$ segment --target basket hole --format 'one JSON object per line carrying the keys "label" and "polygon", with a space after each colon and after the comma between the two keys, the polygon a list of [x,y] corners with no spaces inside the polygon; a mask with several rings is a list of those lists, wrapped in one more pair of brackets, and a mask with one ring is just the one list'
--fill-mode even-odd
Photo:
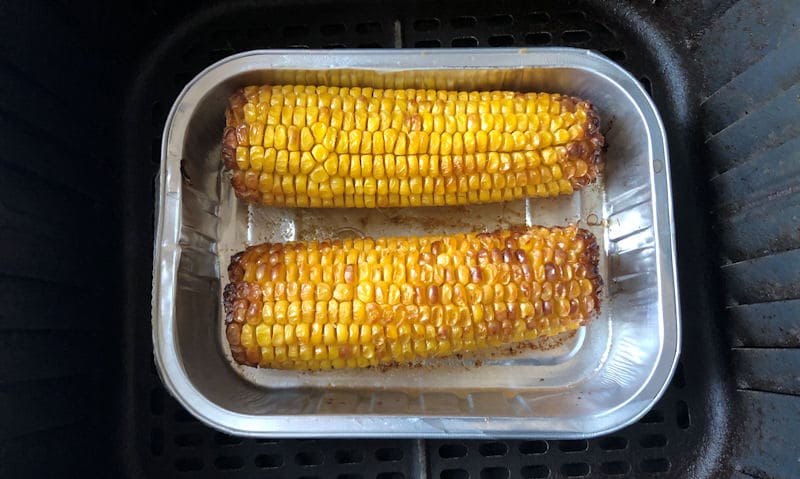
{"label": "basket hole", "polygon": [[174,77],[174,83],[176,88],[181,89],[186,86],[187,83],[192,79],[194,75],[187,73],[176,73]]}
{"label": "basket hole", "polygon": [[262,40],[268,37],[270,30],[267,26],[261,25],[253,28],[249,28],[245,30],[245,37],[249,39],[257,39]]}
{"label": "basket hole", "polygon": [[181,447],[194,447],[199,446],[202,442],[202,438],[199,434],[195,433],[188,433],[184,434],[179,434],[174,437],[174,442],[176,446]]}
{"label": "basket hole", "polygon": [[624,51],[620,50],[603,50],[602,52],[605,56],[614,61],[619,63],[626,59],[626,55]]}
{"label": "basket hole", "polygon": [[217,469],[224,470],[231,470],[238,469],[242,468],[244,464],[244,460],[239,456],[220,456],[215,459],[214,464]]}
{"label": "basket hole", "polygon": [[415,48],[441,48],[442,44],[440,40],[433,39],[435,40],[424,40],[418,41],[414,43]]}
{"label": "basket hole", "polygon": [[346,30],[346,26],[343,24],[327,24],[321,26],[320,29],[321,34],[327,36],[331,36],[344,34]]}
{"label": "basket hole", "polygon": [[470,36],[468,37],[464,37],[454,38],[451,42],[452,47],[460,48],[467,47],[478,47],[478,39],[474,37]]}
{"label": "basket hole", "polygon": [[537,24],[546,23],[550,21],[550,15],[545,12],[531,12],[526,17],[526,22],[533,24]]}
{"label": "basket hole", "polygon": [[510,471],[505,467],[490,467],[482,469],[480,475],[481,479],[508,479],[510,476]]}
{"label": "basket hole", "polygon": [[588,41],[591,39],[591,35],[588,31],[584,30],[567,30],[562,33],[562,40],[567,43],[583,43]]}
{"label": "basket hole", "polygon": [[206,57],[206,64],[212,64],[233,53],[235,51],[232,49],[225,49],[221,50],[216,50],[208,51]]}
{"label": "basket hole", "polygon": [[241,37],[242,31],[238,29],[226,29],[222,28],[213,30],[210,36],[210,43],[213,45],[222,45],[227,44],[232,38],[236,38]]}
{"label": "basket hole", "polygon": [[[155,165],[160,165],[161,157],[161,139],[151,141],[151,163]],[[151,399],[151,411],[155,414],[161,414],[153,411],[153,407],[152,396]],[[163,413],[163,394],[161,399],[162,403],[162,408],[161,413]]]}
{"label": "basket hole", "polygon": [[403,473],[397,472],[382,472],[382,473],[377,474],[376,479],[405,479],[405,477]]}
{"label": "basket hole", "polygon": [[639,80],[646,92],[651,96],[652,96],[652,83],[651,81],[648,77],[644,76],[646,77],[641,77]]}
{"label": "basket hole", "polygon": [[282,456],[278,454],[262,454],[255,457],[255,461],[254,462],[256,467],[261,468],[269,469],[282,467],[284,464],[284,460]]}
{"label": "basket hole", "polygon": [[612,30],[608,28],[605,24],[597,22],[596,21],[593,25],[596,30],[601,33],[605,35],[609,35],[613,37],[615,36]]}
{"label": "basket hole", "polygon": [[476,17],[472,16],[459,16],[459,17],[452,18],[450,22],[453,27],[458,29],[463,28],[467,28],[476,25],[477,21]]}
{"label": "basket hole", "polygon": [[514,44],[514,39],[513,35],[507,34],[501,35],[493,35],[488,38],[488,42],[490,46],[494,47],[498,47],[511,46]]}
{"label": "basket hole", "polygon": [[222,433],[215,433],[214,440],[215,444],[222,445],[234,445],[241,444],[243,440],[241,438]]}
{"label": "basket hole", "polygon": [[467,455],[467,449],[465,445],[459,444],[444,444],[439,449],[439,457],[447,459],[458,458],[463,457]]}
{"label": "basket hole", "polygon": [[492,442],[490,443],[483,443],[479,445],[479,452],[482,456],[487,457],[491,457],[502,456],[506,455],[508,451],[508,447],[505,443],[497,442]]}
{"label": "basket hole", "polygon": [[583,11],[571,10],[567,11],[561,12],[557,14],[556,18],[564,22],[580,22],[586,20],[586,15]]}
{"label": "basket hole", "polygon": [[640,423],[647,424],[660,423],[664,423],[664,416],[662,411],[658,410],[652,410],[645,415],[645,416],[640,419]]}
{"label": "basket hole", "polygon": [[161,103],[155,100],[152,105],[151,112],[151,126],[155,129],[162,129],[164,122],[164,113],[161,107]]}
{"label": "basket hole", "polygon": [[691,420],[688,405],[685,401],[679,400],[676,404],[676,418],[678,427],[682,429],[688,429],[691,425]]}
{"label": "basket hole", "polygon": [[609,451],[622,450],[626,449],[628,445],[628,441],[625,437],[615,436],[610,436],[598,439],[598,445],[602,450]]}
{"label": "basket hole", "polygon": [[151,453],[155,456],[161,456],[164,451],[164,434],[162,428],[152,428],[150,436],[150,449]]}
{"label": "basket hole", "polygon": [[[164,395],[161,388],[155,388],[151,390],[150,399],[150,410],[153,415],[162,415],[164,411]],[[154,141],[153,143],[154,149],[152,153],[154,159],[158,159],[157,162],[160,162],[160,141]]]}
{"label": "basket hole", "polygon": [[658,448],[666,446],[668,442],[668,440],[666,436],[662,434],[652,434],[641,437],[639,443],[644,448]]}
{"label": "basket hole", "polygon": [[317,466],[323,464],[323,458],[321,453],[317,451],[304,451],[296,454],[295,459],[295,463],[300,466]]}
{"label": "basket hole", "polygon": [[487,20],[487,24],[492,27],[498,27],[505,26],[509,25],[513,23],[513,17],[508,14],[500,14],[491,16]]}
{"label": "basket hole", "polygon": [[649,473],[661,473],[668,472],[670,468],[670,462],[665,458],[654,458],[643,460],[640,465],[640,469],[644,472]]}
{"label": "basket hole", "polygon": [[549,44],[552,40],[552,35],[547,32],[536,32],[532,33],[525,34],[525,43],[529,45],[544,45]]}
{"label": "basket hole", "polygon": [[187,472],[200,471],[203,467],[203,462],[201,458],[197,457],[183,457],[177,459],[174,464],[176,470],[182,472]]}
{"label": "basket hole", "polygon": [[356,33],[363,35],[367,35],[381,33],[382,31],[382,27],[380,23],[376,22],[366,22],[364,23],[360,23],[356,25]]}
{"label": "basket hole", "polygon": [[545,465],[530,465],[522,467],[521,472],[522,477],[526,479],[540,479],[549,477],[550,473],[550,469]]}
{"label": "basket hole", "polygon": [[679,362],[677,366],[673,380],[673,384],[676,388],[680,389],[684,388],[686,384],[684,366],[683,368],[683,363]]}
{"label": "basket hole", "polygon": [[337,450],[334,455],[336,463],[341,464],[355,464],[363,462],[364,458],[363,452],[358,450]]}
{"label": "basket hole", "polygon": [[469,479],[469,474],[466,470],[462,469],[448,469],[442,471],[440,475],[440,479]]}
{"label": "basket hole", "polygon": [[562,465],[561,470],[561,474],[567,477],[583,477],[588,475],[591,471],[589,464],[585,463],[568,463]]}
{"label": "basket hole", "polygon": [[375,456],[378,461],[383,462],[389,462],[398,461],[403,458],[403,453],[402,449],[396,448],[380,448],[375,451]]}
{"label": "basket hole", "polygon": [[559,450],[563,452],[580,452],[588,450],[588,441],[584,440],[565,440],[563,441],[559,441]]}
{"label": "basket hole", "polygon": [[425,18],[416,20],[413,24],[414,31],[430,31],[438,29],[440,26],[440,22],[438,18]]}
{"label": "basket hole", "polygon": [[629,463],[626,461],[611,461],[602,463],[600,467],[602,474],[607,475],[625,475],[629,473],[631,468]]}
{"label": "basket hole", "polygon": [[543,454],[547,452],[549,447],[547,441],[524,441],[520,443],[519,448],[520,453],[524,455]]}
{"label": "basket hole", "polygon": [[297,38],[301,37],[308,36],[309,32],[308,26],[304,25],[291,25],[284,28],[283,33],[284,37],[289,38]]}

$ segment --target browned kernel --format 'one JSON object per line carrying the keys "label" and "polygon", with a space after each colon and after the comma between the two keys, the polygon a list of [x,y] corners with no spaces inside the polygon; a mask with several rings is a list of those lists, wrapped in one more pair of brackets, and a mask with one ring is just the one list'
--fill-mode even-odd
{"label": "browned kernel", "polygon": [[353,264],[349,264],[345,266],[344,273],[344,281],[349,284],[354,284],[356,280],[355,270],[355,266]]}
{"label": "browned kernel", "polygon": [[550,262],[544,264],[546,280],[551,281],[555,280],[557,276],[557,272],[556,268],[554,264]]}
{"label": "browned kernel", "polygon": [[439,287],[435,285],[429,285],[427,291],[427,300],[428,304],[435,304],[439,303]]}
{"label": "browned kernel", "polygon": [[482,273],[480,268],[475,266],[471,266],[473,267],[470,267],[470,278],[473,283],[480,283],[482,280]]}
{"label": "browned kernel", "polygon": [[241,340],[241,326],[236,323],[232,323],[226,326],[226,334],[228,342],[233,346],[239,345]]}

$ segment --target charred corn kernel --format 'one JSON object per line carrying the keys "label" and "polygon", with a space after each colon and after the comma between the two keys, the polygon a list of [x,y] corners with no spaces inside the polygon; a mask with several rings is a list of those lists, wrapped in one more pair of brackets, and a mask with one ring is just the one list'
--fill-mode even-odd
{"label": "charred corn kernel", "polygon": [[[573,226],[562,228],[529,227],[525,229],[444,237],[365,239],[338,241],[256,245],[234,256],[228,270],[230,279],[223,296],[226,319],[226,335],[237,363],[284,369],[316,369],[324,367],[363,367],[473,351],[572,331],[592,318],[599,309],[598,245],[591,233]],[[464,198],[453,194],[451,202]]]}
{"label": "charred corn kernel", "polygon": [[[465,92],[426,90],[396,90],[303,86],[246,87],[230,97],[223,137],[222,159],[227,169],[233,170],[232,182],[236,194],[242,199],[280,206],[406,206],[454,204],[508,200],[528,196],[549,196],[574,192],[595,180],[600,168],[599,151],[604,143],[592,105],[580,99],[552,94],[503,92]],[[464,175],[500,172],[507,177],[511,173],[526,173],[524,182],[506,177],[507,187],[501,191],[449,189],[444,193],[432,192],[419,193],[414,180],[410,188],[391,193],[392,180],[417,178],[424,185],[428,177],[448,179],[448,185],[462,185]],[[310,175],[319,164],[325,172],[310,179],[318,184],[304,193],[295,180],[285,182],[295,186],[283,192],[268,188],[252,172],[264,172],[287,176]],[[390,193],[367,194],[348,191],[348,181],[386,178]],[[530,173],[542,164],[550,168],[548,174]]]}

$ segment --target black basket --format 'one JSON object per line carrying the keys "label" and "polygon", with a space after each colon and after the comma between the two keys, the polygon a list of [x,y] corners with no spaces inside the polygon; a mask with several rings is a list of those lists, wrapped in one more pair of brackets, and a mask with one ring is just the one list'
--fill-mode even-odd
{"label": "black basket", "polygon": [[[280,477],[389,478],[710,477],[800,477],[794,430],[800,429],[800,135],[800,2],[773,0],[634,1],[360,2],[284,1],[97,3],[33,1],[0,6],[0,347],[0,477]],[[661,110],[670,142],[679,281],[682,300],[683,350],[678,370],[666,394],[646,417],[621,432],[587,441],[355,440],[260,440],[229,437],[198,423],[165,392],[153,366],[150,318],[155,182],[166,112],[187,81],[212,62],[239,51],[263,48],[525,47],[569,45],[600,51],[638,77]]]}

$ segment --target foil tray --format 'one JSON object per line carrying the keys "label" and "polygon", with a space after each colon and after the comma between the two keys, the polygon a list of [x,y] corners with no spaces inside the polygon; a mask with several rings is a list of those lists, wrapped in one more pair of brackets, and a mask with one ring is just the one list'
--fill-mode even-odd
{"label": "foil tray", "polygon": [[[280,437],[499,437],[584,438],[616,430],[642,417],[664,392],[678,360],[680,335],[668,152],[663,124],[652,102],[635,78],[607,58],[590,51],[564,48],[515,49],[256,51],[231,56],[204,70],[185,87],[173,106],[164,130],[158,193],[153,279],[152,327],[156,364],[165,386],[187,410],[212,427],[236,435]],[[433,360],[409,367],[313,372],[291,372],[240,366],[232,360],[225,339],[221,296],[231,255],[255,243],[351,236],[403,236],[492,230],[519,224],[561,225],[577,221],[596,235],[601,248],[600,271],[605,282],[601,314],[577,332],[517,348],[450,360]],[[391,88],[544,91],[565,93],[589,99],[598,110],[607,145],[605,170],[597,183],[571,196],[474,206],[371,209],[297,209],[247,205],[237,200],[220,163],[220,141],[228,96],[240,86],[266,83],[294,83]]]}

